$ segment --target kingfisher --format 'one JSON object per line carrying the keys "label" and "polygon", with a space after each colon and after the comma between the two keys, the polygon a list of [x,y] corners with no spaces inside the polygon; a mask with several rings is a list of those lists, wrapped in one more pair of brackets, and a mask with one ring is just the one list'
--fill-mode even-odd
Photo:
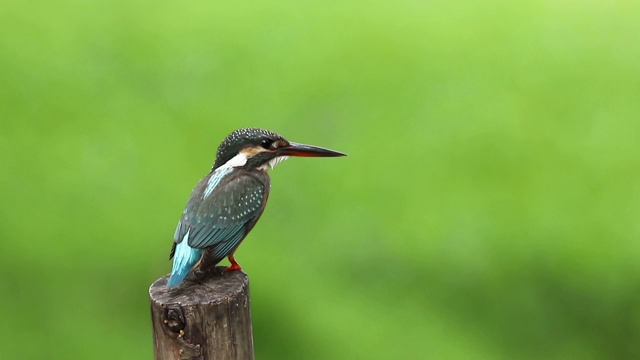
{"label": "kingfisher", "polygon": [[267,171],[291,156],[308,157],[339,157],[347,154],[320,147],[291,142],[275,132],[256,128],[243,128],[229,134],[218,147],[215,161],[211,171],[194,187],[175,232],[170,257],[173,261],[172,270],[167,286],[171,288],[179,285],[190,272],[196,268],[204,272],[214,267],[227,256],[231,265],[224,272],[240,270],[241,266],[235,260],[234,253],[242,241],[257,223],[265,208],[270,190],[270,178]]}

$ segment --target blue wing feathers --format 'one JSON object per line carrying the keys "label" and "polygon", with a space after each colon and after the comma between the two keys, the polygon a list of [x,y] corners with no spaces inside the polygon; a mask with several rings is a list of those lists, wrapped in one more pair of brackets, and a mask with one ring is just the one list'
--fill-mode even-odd
{"label": "blue wing feathers", "polygon": [[220,175],[214,173],[209,179],[205,177],[195,188],[175,232],[174,239],[173,268],[167,286],[172,287],[179,285],[198,262],[205,252],[209,263],[216,264],[234,250],[244,238],[251,227],[260,216],[269,191],[269,181],[267,176],[266,182],[261,182],[257,177],[247,174],[239,174],[229,173]]}
{"label": "blue wing feathers", "polygon": [[243,232],[238,232],[228,241],[215,248],[215,249],[211,255],[211,258],[216,262],[221,260],[230,253],[234,248],[238,246],[238,245],[245,235]]}

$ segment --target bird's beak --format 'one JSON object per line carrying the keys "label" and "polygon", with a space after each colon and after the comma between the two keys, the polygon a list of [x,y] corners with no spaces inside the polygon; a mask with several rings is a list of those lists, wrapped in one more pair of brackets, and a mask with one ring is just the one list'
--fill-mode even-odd
{"label": "bird's beak", "polygon": [[289,146],[282,147],[275,150],[276,153],[281,156],[288,156],[311,157],[333,157],[346,156],[346,154],[328,149],[315,146],[296,143],[290,141]]}

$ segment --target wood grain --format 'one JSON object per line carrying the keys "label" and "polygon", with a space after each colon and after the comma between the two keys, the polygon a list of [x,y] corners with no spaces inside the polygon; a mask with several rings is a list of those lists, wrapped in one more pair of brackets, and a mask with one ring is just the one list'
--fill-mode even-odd
{"label": "wood grain", "polygon": [[217,267],[211,274],[207,274],[202,281],[187,280],[177,288],[169,289],[165,286],[169,276],[163,277],[154,282],[149,289],[153,328],[155,360],[197,359],[202,360],[254,360],[249,291],[249,279],[243,271],[222,272],[223,267]]}

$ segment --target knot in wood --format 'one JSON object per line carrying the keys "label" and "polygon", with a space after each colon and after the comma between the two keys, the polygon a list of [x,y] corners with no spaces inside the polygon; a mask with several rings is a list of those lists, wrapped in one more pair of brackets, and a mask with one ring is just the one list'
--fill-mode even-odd
{"label": "knot in wood", "polygon": [[164,276],[153,283],[149,289],[154,335],[154,352],[157,360],[254,360],[252,335],[248,277],[241,271],[223,273],[224,268],[220,267],[219,273],[211,274],[200,281],[187,279],[179,288],[167,288],[168,276]]}
{"label": "knot in wood", "polygon": [[185,328],[185,320],[184,315],[181,308],[171,306],[166,309],[165,317],[163,322],[167,330],[180,335],[184,332],[181,331]]}

